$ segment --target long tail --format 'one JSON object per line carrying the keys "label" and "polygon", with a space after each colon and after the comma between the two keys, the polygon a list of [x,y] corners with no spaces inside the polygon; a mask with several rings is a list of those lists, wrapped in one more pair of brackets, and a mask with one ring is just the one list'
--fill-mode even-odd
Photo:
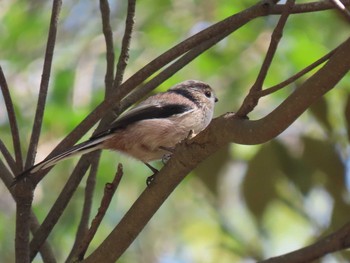
{"label": "long tail", "polygon": [[102,149],[102,142],[109,136],[104,136],[96,139],[92,139],[74,146],[68,150],[51,158],[42,161],[28,169],[17,175],[14,179],[12,186],[14,185],[28,176],[37,172],[40,171],[44,170],[56,164],[61,161],[77,155],[81,155],[100,149]]}

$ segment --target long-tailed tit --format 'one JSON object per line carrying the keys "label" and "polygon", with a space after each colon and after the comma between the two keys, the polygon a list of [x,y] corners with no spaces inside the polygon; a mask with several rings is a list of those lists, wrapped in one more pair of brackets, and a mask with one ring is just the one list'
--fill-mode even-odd
{"label": "long-tailed tit", "polygon": [[156,170],[149,165],[148,162],[160,159],[175,147],[176,144],[187,137],[190,133],[193,137],[207,127],[213,117],[214,105],[217,100],[213,91],[209,85],[199,81],[193,80],[189,80],[178,84],[171,88],[166,92],[153,95],[148,98],[119,118],[110,125],[109,129],[94,136],[88,140],[75,146],[64,152],[53,157],[40,162],[16,177],[14,183],[29,175],[48,168],[65,159],[73,156],[85,154],[96,150],[107,149],[120,152],[142,161],[155,172]]}

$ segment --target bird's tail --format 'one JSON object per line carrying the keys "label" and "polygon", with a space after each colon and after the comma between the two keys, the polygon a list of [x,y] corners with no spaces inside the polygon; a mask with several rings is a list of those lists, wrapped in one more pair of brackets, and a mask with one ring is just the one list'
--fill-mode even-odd
{"label": "bird's tail", "polygon": [[54,165],[63,160],[67,159],[76,155],[82,155],[96,150],[101,149],[102,143],[106,138],[106,136],[104,136],[99,138],[93,139],[87,141],[74,146],[68,150],[51,158],[46,159],[40,162],[28,169],[19,174],[15,177],[13,182],[12,185],[15,185],[18,181],[22,180],[28,176],[37,172],[40,171],[44,170]]}

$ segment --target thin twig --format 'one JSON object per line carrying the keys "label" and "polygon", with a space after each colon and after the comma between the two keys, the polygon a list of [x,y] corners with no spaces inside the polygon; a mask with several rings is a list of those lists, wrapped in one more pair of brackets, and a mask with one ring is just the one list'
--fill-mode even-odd
{"label": "thin twig", "polygon": [[20,139],[18,127],[17,123],[17,119],[15,114],[14,107],[9,90],[5,76],[1,67],[0,65],[0,85],[7,111],[13,141],[13,145],[15,154],[15,160],[18,170],[22,170],[23,168],[23,161],[21,149]]}
{"label": "thin twig", "polygon": [[26,169],[33,165],[35,158],[38,143],[41,131],[42,124],[46,101],[47,93],[50,77],[54,50],[57,32],[58,19],[60,11],[62,4],[62,0],[54,0],[52,7],[51,18],[46,49],[43,69],[37,105],[31,137],[26,160],[25,167]]}
{"label": "thin twig", "polygon": [[0,151],[3,155],[7,163],[11,169],[14,174],[17,174],[19,171],[18,166],[17,168],[16,163],[15,161],[6,147],[1,139],[0,140]]}
{"label": "thin twig", "polygon": [[266,89],[259,91],[252,95],[259,97],[262,97],[273,93],[283,88],[292,83],[318,66],[325,62],[334,54],[337,49],[337,48],[331,51],[316,61],[314,62],[286,80],[276,85]]}
{"label": "thin twig", "polygon": [[129,49],[134,23],[135,10],[136,4],[136,0],[128,0],[128,5],[127,14],[124,33],[122,41],[121,50],[118,61],[116,73],[113,85],[114,89],[118,87],[119,87],[123,80],[124,73],[126,68],[129,57]]}
{"label": "thin twig", "polygon": [[32,261],[40,249],[42,245],[47,238],[58,221],[63,212],[68,204],[69,201],[73,195],[86,172],[90,165],[90,158],[95,153],[91,153],[86,155],[82,157],[76,166],[72,174],[65,185],[60,194],[41,225],[37,231],[34,235],[30,243],[30,257]]}
{"label": "thin twig", "polygon": [[251,95],[255,93],[261,91],[264,81],[266,77],[274,56],[277,50],[278,45],[283,35],[283,30],[285,26],[287,20],[294,5],[295,0],[288,0],[285,6],[285,8],[273,32],[271,37],[271,41],[266,55],[257,78],[255,82],[251,88],[249,93],[245,99],[242,105],[237,112],[235,116],[242,117],[246,117],[248,113],[252,111],[256,106],[258,104],[259,98]]}
{"label": "thin twig", "polygon": [[338,9],[340,10],[341,14],[343,14],[343,15],[350,23],[350,12],[343,3],[339,0],[331,0],[332,3],[333,1],[333,3],[337,8]]}
{"label": "thin twig", "polygon": [[86,235],[88,231],[89,226],[89,222],[93,200],[93,196],[96,183],[96,179],[100,157],[101,155],[101,151],[98,151],[92,160],[89,175],[86,182],[85,193],[84,203],[83,207],[80,221],[76,235],[74,244],[65,262],[70,262],[74,256],[78,254],[78,249],[83,239]]}
{"label": "thin twig", "polygon": [[115,58],[114,49],[113,38],[113,34],[110,23],[110,10],[108,0],[100,0],[100,9],[102,21],[102,27],[106,45],[106,68],[105,81],[106,93],[104,94],[108,95],[111,90],[113,85],[114,69]]}
{"label": "thin twig", "polygon": [[[6,186],[7,188],[11,190],[10,188],[11,184],[13,181],[13,176],[8,168],[2,160],[0,157],[0,177],[3,182]],[[10,191],[11,193],[13,192],[11,191]]]}
{"label": "thin twig", "polygon": [[123,169],[122,164],[119,164],[118,167],[117,171],[113,180],[112,183],[107,183],[105,186],[104,195],[101,201],[101,203],[97,214],[93,220],[86,236],[85,237],[78,250],[79,253],[77,254],[78,260],[82,260],[89,246],[99,227],[110,204],[116,190],[119,185],[120,182],[123,175]]}

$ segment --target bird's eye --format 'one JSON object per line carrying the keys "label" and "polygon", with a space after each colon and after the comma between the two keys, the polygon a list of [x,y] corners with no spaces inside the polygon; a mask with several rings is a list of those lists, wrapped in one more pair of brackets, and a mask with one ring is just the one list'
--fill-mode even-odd
{"label": "bird's eye", "polygon": [[205,94],[206,97],[210,98],[211,96],[211,92],[210,91],[206,91]]}

